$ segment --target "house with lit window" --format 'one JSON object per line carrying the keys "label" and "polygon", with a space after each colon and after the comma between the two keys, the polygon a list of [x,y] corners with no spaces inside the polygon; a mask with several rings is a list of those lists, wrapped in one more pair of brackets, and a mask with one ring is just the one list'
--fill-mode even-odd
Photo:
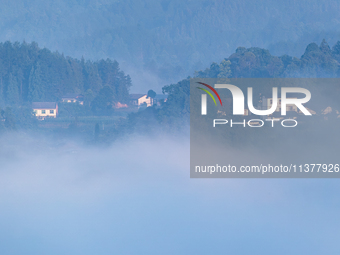
{"label": "house with lit window", "polygon": [[57,117],[58,113],[58,104],[55,102],[33,102],[32,105],[33,111],[36,117],[41,120],[45,119],[46,117],[55,118]]}
{"label": "house with lit window", "polygon": [[84,96],[80,94],[71,93],[67,93],[69,94],[64,95],[61,99],[62,102],[67,103],[77,103],[77,102],[82,105],[83,105],[84,100]]}

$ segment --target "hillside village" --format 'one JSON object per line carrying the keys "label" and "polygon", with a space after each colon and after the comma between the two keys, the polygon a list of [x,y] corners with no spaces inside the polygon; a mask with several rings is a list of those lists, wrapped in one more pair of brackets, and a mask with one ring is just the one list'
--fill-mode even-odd
{"label": "hillside village", "polygon": [[[190,118],[190,76],[174,84],[163,86],[161,96],[155,93],[135,94],[129,94],[132,83],[131,77],[121,70],[117,61],[110,60],[86,61],[67,57],[57,52],[52,52],[46,49],[40,49],[36,43],[13,43],[7,42],[0,45],[0,59],[4,62],[0,82],[0,129],[6,130],[48,127],[75,129],[87,127],[87,133],[92,133],[97,124],[107,131],[107,136],[127,130],[144,130],[149,133],[154,127],[172,129],[188,126]],[[324,39],[319,46],[315,43],[309,44],[306,48],[305,52],[300,58],[284,55],[279,57],[271,55],[268,50],[254,47],[249,48],[241,47],[237,48],[235,53],[224,59],[219,63],[212,63],[209,68],[194,73],[195,78],[252,78],[336,77],[340,77],[340,40],[331,48]],[[340,121],[338,95],[340,91],[339,87],[335,83],[330,94],[330,88],[318,87],[328,99],[323,106],[312,106],[306,105],[314,115],[326,120],[335,118]],[[287,114],[293,118],[301,118],[299,111],[294,108],[288,108]],[[266,95],[259,106],[266,110],[270,105],[270,95]],[[12,65],[10,60],[15,55],[18,64]],[[277,111],[273,113],[272,118],[279,112],[280,106]],[[229,114],[224,109],[220,114]],[[258,91],[267,90],[259,86]],[[245,114],[252,117],[246,109]]]}
{"label": "hillside village", "polygon": [[[59,114],[58,113],[58,103],[65,104],[75,104],[82,107],[84,104],[84,97],[82,94],[70,93],[62,97],[60,102],[32,102],[32,109],[34,114],[38,120],[44,120],[47,118],[57,118]],[[161,107],[163,103],[167,101],[167,96],[163,94],[156,94],[152,96],[148,96],[148,94],[130,94],[129,96],[130,100],[128,104],[123,104],[119,102],[115,103],[113,108],[117,109],[124,108],[130,109],[132,111],[137,111],[144,108],[149,107]]]}

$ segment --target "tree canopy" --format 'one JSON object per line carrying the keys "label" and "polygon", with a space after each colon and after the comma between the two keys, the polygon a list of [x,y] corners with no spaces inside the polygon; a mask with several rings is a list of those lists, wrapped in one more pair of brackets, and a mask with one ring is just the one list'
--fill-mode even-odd
{"label": "tree canopy", "polygon": [[96,61],[84,60],[84,57],[80,60],[65,56],[57,52],[52,52],[46,48],[40,49],[36,43],[17,43],[6,42],[0,44],[0,106],[11,105],[18,105],[28,103],[35,101],[59,101],[61,97],[67,93],[77,93],[85,95],[92,93],[94,98],[99,95],[100,91],[104,88],[109,88],[113,101],[127,103],[129,99],[129,89],[131,86],[131,81],[130,77],[120,70],[118,62],[109,59]]}

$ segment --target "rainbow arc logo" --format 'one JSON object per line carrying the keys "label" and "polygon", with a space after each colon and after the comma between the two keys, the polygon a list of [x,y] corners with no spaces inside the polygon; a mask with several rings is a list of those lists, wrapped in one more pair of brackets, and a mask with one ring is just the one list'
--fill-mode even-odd
{"label": "rainbow arc logo", "polygon": [[[222,102],[220,97],[216,90],[211,86],[207,84],[200,82],[196,82],[198,83],[204,86],[205,86],[211,90],[217,97],[218,98],[221,105],[222,107]],[[199,87],[197,87],[197,88],[206,92],[213,100],[216,106],[217,106],[216,100],[215,99],[211,92],[206,89]]]}

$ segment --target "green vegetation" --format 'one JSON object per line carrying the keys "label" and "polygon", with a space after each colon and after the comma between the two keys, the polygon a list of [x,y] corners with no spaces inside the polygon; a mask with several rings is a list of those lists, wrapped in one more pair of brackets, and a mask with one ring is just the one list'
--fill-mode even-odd
{"label": "green vegetation", "polygon": [[[299,58],[295,58],[285,55],[279,57],[271,55],[269,51],[265,49],[255,48],[249,48],[239,47],[234,54],[222,60],[220,64],[216,63],[212,63],[210,68],[195,73],[194,77],[209,78],[217,78],[221,77],[230,78],[248,78],[246,77],[259,78],[290,77],[340,77],[340,41],[338,41],[331,49],[325,40],[319,46],[313,42],[306,47],[305,53]],[[189,122],[190,104],[189,100],[190,90],[190,77],[175,84],[163,87],[163,92],[169,95],[168,100],[163,108],[155,111],[156,117],[160,123],[178,123]],[[328,94],[330,99],[339,100],[333,96],[340,93]],[[337,88],[339,92],[340,87]]]}
{"label": "green vegetation", "polygon": [[[0,44],[0,106],[5,106],[22,105],[33,102],[37,102],[50,101],[55,102],[60,100],[62,96],[68,93],[79,93],[85,95],[85,103],[88,107],[95,99],[95,111],[104,109],[103,103],[106,104],[108,99],[111,103],[116,102],[127,103],[129,99],[129,89],[131,85],[131,81],[130,77],[120,70],[118,62],[109,59],[96,61],[96,62],[74,59],[55,52],[53,53],[47,49],[40,49],[36,43],[14,43],[6,42]],[[105,100],[102,104],[101,100]]]}
{"label": "green vegetation", "polygon": [[[65,129],[71,132],[79,131],[94,137],[96,141],[106,141],[114,139],[122,135],[134,132],[147,133],[151,134],[160,130],[170,131],[182,129],[189,126],[190,107],[190,77],[175,84],[168,85],[163,87],[163,93],[168,95],[167,101],[151,107],[113,109],[116,102],[128,103],[129,97],[128,90],[131,85],[130,77],[119,70],[118,63],[110,60],[102,60],[95,62],[72,59],[45,49],[40,49],[34,44],[6,43],[0,44],[0,64],[5,67],[0,72],[0,92],[2,108],[0,118],[0,129],[27,129],[40,128]],[[261,48],[248,48],[240,47],[231,55],[220,62],[211,64],[209,68],[195,73],[194,77],[205,77],[210,78],[227,77],[231,78],[244,77],[340,77],[340,40],[331,49],[324,39],[319,46],[314,43],[309,44],[301,58],[297,58],[285,55],[279,57],[271,55],[269,51]],[[59,115],[57,119],[49,119],[42,122],[35,120],[30,108],[30,102],[37,99],[42,100],[59,100],[63,94],[72,92],[84,94],[84,104],[74,103],[59,103]],[[148,90],[148,96],[152,98],[156,96],[154,91]],[[333,97],[339,93],[327,95],[330,100],[339,100]]]}
{"label": "green vegetation", "polygon": [[312,43],[307,46],[304,54],[299,58],[284,55],[279,57],[271,55],[268,50],[254,47],[250,48],[239,47],[234,54],[223,60],[220,64],[214,63],[208,68],[203,71],[196,72],[194,77],[210,78],[227,77],[234,78],[261,77],[265,78],[282,77],[339,77],[340,73],[340,40],[331,48],[324,39],[319,47],[316,43]]}
{"label": "green vegetation", "polygon": [[13,41],[25,39],[29,42],[39,39],[38,44],[53,50],[61,49],[64,54],[79,58],[94,59],[108,58],[117,59],[121,64],[123,60],[135,69],[151,73],[165,81],[176,81],[207,66],[213,61],[220,61],[240,46],[256,46],[269,49],[276,55],[288,54],[294,56],[301,56],[305,46],[312,41],[320,41],[325,38],[334,44],[338,38],[340,18],[339,14],[340,4],[339,0],[315,0],[281,1],[264,0],[260,2],[251,0],[226,0],[222,1],[208,0],[183,1],[179,0],[132,0],[118,1],[98,0],[94,1],[84,0],[30,0],[18,0],[16,1],[2,1],[0,13],[0,41],[9,40]]}

